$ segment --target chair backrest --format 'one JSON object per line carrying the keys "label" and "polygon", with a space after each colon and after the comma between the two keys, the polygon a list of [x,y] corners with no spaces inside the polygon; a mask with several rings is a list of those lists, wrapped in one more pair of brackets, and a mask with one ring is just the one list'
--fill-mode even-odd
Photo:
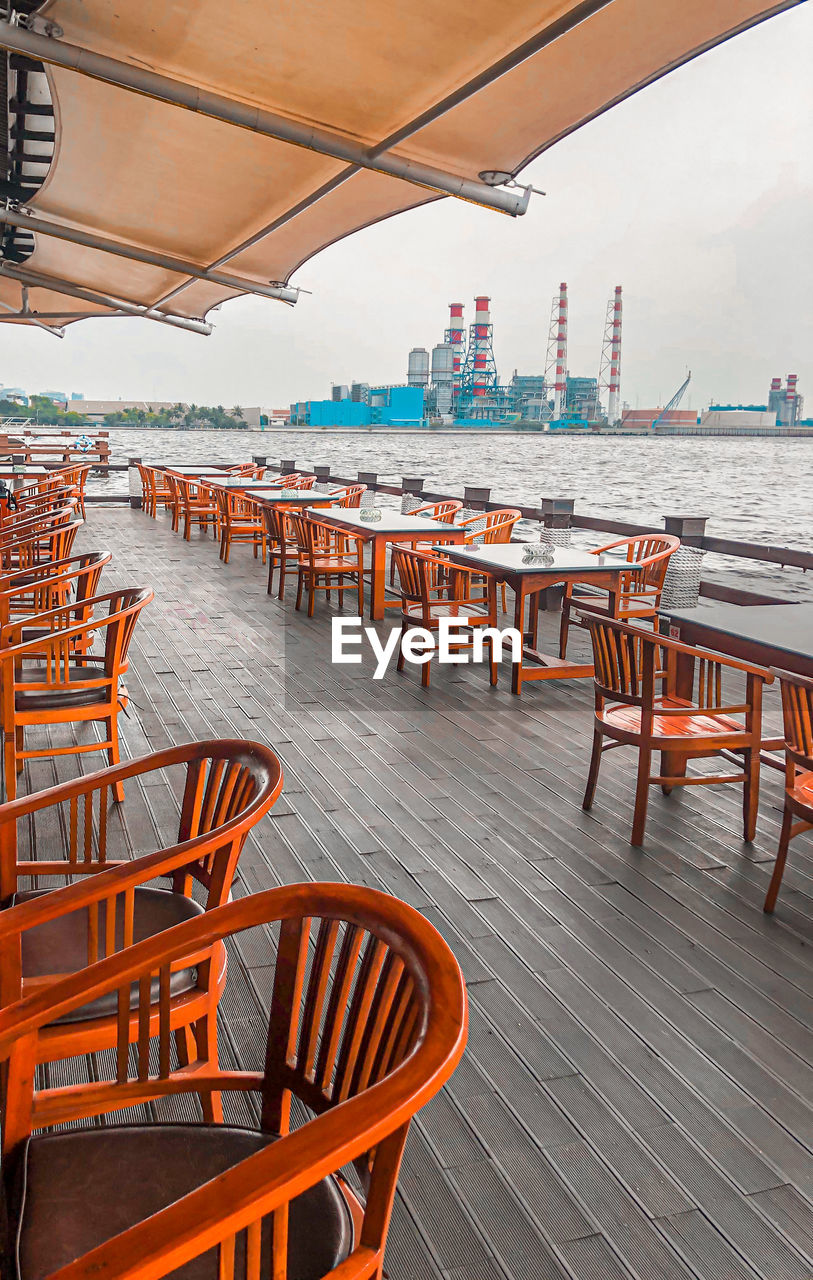
{"label": "chair backrest", "polygon": [[111,552],[93,551],[30,567],[23,572],[0,579],[0,625],[6,625],[12,613],[36,614],[53,609],[69,600],[73,594],[74,607],[83,603],[95,595],[103,569],[112,559]]}
{"label": "chair backrest", "polygon": [[95,617],[94,628],[104,627],[104,668],[106,676],[115,682],[126,664],[129,647],[141,611],[155,596],[150,588],[123,588],[103,596],[94,597],[84,602],[88,606],[93,607],[107,600],[109,609],[107,617]]}
{"label": "chair backrest", "polygon": [[772,674],[779,679],[782,701],[786,757],[788,765],[788,781],[792,783],[796,767],[813,773],[813,680],[782,670],[772,670]]}
{"label": "chair backrest", "polygon": [[522,514],[518,509],[505,508],[476,514],[460,522],[460,527],[472,526],[471,541],[485,544],[506,543],[510,541],[511,532],[517,521],[521,518]]}
{"label": "chair backrest", "polygon": [[434,503],[428,503],[413,509],[410,514],[424,517],[444,523],[452,524],[456,513],[462,509],[462,502],[458,500],[444,500]]}
{"label": "chair backrest", "polygon": [[304,475],[300,474],[294,483],[289,487],[307,490],[313,489],[316,479],[315,474],[311,475]]}
{"label": "chair backrest", "polygon": [[633,573],[622,575],[621,590],[630,590],[635,583],[646,587],[649,595],[654,593],[659,598],[671,555],[681,546],[679,538],[671,535],[645,534],[617,540],[596,550],[596,555],[611,550],[624,549],[627,559],[636,561],[640,566],[640,570]]}
{"label": "chair backrest", "polygon": [[[282,789],[282,769],[278,757],[269,747],[248,741],[224,739],[189,743],[145,755],[137,760],[112,766],[0,806],[0,896],[5,901],[16,891],[19,879],[31,876],[89,876],[111,866],[134,866],[124,825],[114,821],[109,811],[113,786],[139,777],[151,788],[163,782],[167,792],[164,811],[178,807],[177,829],[170,828],[171,817],[160,829],[157,842],[167,854],[177,849],[182,855],[163,874],[171,875],[173,891],[189,894],[192,879],[206,888],[206,910],[219,905],[229,897],[235,868],[248,832],[273,805]],[[62,832],[62,839],[36,843],[32,836],[38,829]]]}
{"label": "chair backrest", "polygon": [[311,563],[315,556],[326,553],[336,539],[337,533],[335,529],[318,521],[301,511],[288,510],[283,515],[295,538],[300,554],[306,556]]}
{"label": "chair backrest", "polygon": [[447,575],[450,568],[449,562],[443,558],[405,546],[393,544],[392,555],[398,576],[403,602],[419,603],[421,607],[421,615],[427,624],[431,621],[432,590],[438,586],[441,570]]}
{"label": "chair backrest", "polygon": [[338,503],[341,508],[360,508],[362,495],[367,489],[366,484],[358,484],[349,486],[343,491]]}
{"label": "chair backrest", "polygon": [[594,661],[594,678],[597,703],[607,700],[641,707],[653,705],[655,693],[656,651],[659,639],[655,633],[620,626],[613,620],[585,611],[583,618],[590,632]]}
{"label": "chair backrest", "polygon": [[[239,931],[254,928],[261,947],[265,925],[279,934],[262,1073],[199,1073],[172,1067],[170,1017],[153,1022],[152,1058],[149,1034],[140,1036],[131,1056],[128,1018],[119,1018],[118,1045],[103,1078],[92,1085],[47,1091],[49,1123],[63,1123],[69,1116],[98,1114],[165,1096],[228,1086],[260,1091],[262,1130],[283,1135],[259,1154],[220,1175],[214,1202],[209,1185],[169,1209],[129,1233],[130,1259],[152,1256],[143,1271],[132,1262],[133,1280],[165,1274],[224,1241],[220,1259],[234,1257],[234,1236],[242,1230],[259,1245],[262,1219],[272,1214],[284,1240],[288,1205],[308,1184],[354,1161],[368,1188],[351,1260],[340,1268],[343,1275],[371,1274],[383,1251],[409,1119],[444,1085],[464,1053],[467,1024],[466,992],[460,968],[447,944],[418,911],[390,895],[358,886],[319,883],[288,886],[247,896],[135,945],[0,1011],[0,1058],[8,1063],[3,1158],[10,1158],[36,1125],[34,1071],[46,1026],[106,992],[119,992],[120,1009],[137,991],[139,1008],[130,1015],[143,1018],[147,1027],[152,975],[166,973]],[[293,1094],[315,1118],[292,1132],[290,1100]],[[102,1273],[114,1273],[115,1240],[93,1255]],[[285,1245],[275,1251],[274,1276],[287,1275]],[[206,1232],[189,1231],[196,1223],[205,1223]],[[250,1277],[260,1276],[259,1257]],[[14,927],[0,918],[0,930]]]}

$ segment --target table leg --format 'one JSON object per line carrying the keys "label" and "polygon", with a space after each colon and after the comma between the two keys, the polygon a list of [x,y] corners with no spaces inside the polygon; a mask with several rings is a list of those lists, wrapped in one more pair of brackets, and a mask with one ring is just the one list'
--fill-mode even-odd
{"label": "table leg", "polygon": [[372,620],[383,620],[385,610],[385,579],[387,542],[384,537],[374,535],[371,541],[371,575],[370,598],[370,616]]}
{"label": "table leg", "polygon": [[522,663],[522,656],[524,641],[524,611],[525,593],[520,579],[515,585],[514,627],[519,633],[521,638],[520,655],[520,663],[512,663],[512,694],[519,695],[521,691],[523,670]]}

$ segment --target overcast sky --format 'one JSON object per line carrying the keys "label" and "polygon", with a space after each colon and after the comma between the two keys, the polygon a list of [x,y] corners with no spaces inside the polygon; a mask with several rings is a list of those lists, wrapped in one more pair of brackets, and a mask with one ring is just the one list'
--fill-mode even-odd
{"label": "overcast sky", "polygon": [[293,309],[255,298],[236,299],[212,315],[216,332],[209,338],[177,333],[145,320],[86,321],[69,327],[63,342],[34,329],[3,327],[0,384],[84,392],[88,398],[142,398],[273,407],[329,394],[331,381],[404,382],[408,349],[442,341],[450,300],[466,303],[466,324],[472,319],[474,294],[491,295],[495,353],[501,377],[543,371],[552,295],[565,279],[570,293],[569,371],[580,376],[597,374],[607,299],[618,282],[625,288],[621,398],[641,407],[664,403],[692,369],[691,407],[709,402],[765,402],[770,376],[796,371],[813,413],[813,147],[810,142],[813,113],[813,6],[808,2],[715,49],[630,99],[555,147],[525,171],[526,178],[546,190],[523,218],[509,219],[450,199],[401,216],[349,238],[318,256],[298,272],[294,282],[314,291]]}

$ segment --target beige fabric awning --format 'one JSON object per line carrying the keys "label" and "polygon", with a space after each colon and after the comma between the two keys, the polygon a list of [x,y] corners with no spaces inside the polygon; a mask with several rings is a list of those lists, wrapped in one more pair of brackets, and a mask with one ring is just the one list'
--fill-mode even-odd
{"label": "beige fabric awning", "polygon": [[468,0],[464,8],[428,0],[146,0],[132,6],[113,0],[51,0],[15,26],[0,22],[0,43],[9,49],[7,71],[16,127],[4,188],[9,207],[0,267],[0,320],[58,326],[82,315],[143,314],[171,323],[201,322],[212,305],[246,290],[283,295],[296,269],[323,247],[378,220],[451,193],[521,212],[522,191],[484,183],[481,174],[514,177],[529,160],[608,107],[704,50],[800,0],[581,0]]}

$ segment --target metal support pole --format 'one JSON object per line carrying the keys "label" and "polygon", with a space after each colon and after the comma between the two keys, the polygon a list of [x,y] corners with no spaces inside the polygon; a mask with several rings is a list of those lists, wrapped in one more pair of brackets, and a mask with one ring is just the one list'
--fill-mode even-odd
{"label": "metal support pole", "polygon": [[490,186],[483,181],[465,178],[386,152],[377,155],[345,137],[212,92],[200,86],[172,78],[2,21],[0,25],[0,46],[101,81],[182,108],[355,165],[515,216],[526,212],[530,196],[529,187],[519,194]]}

